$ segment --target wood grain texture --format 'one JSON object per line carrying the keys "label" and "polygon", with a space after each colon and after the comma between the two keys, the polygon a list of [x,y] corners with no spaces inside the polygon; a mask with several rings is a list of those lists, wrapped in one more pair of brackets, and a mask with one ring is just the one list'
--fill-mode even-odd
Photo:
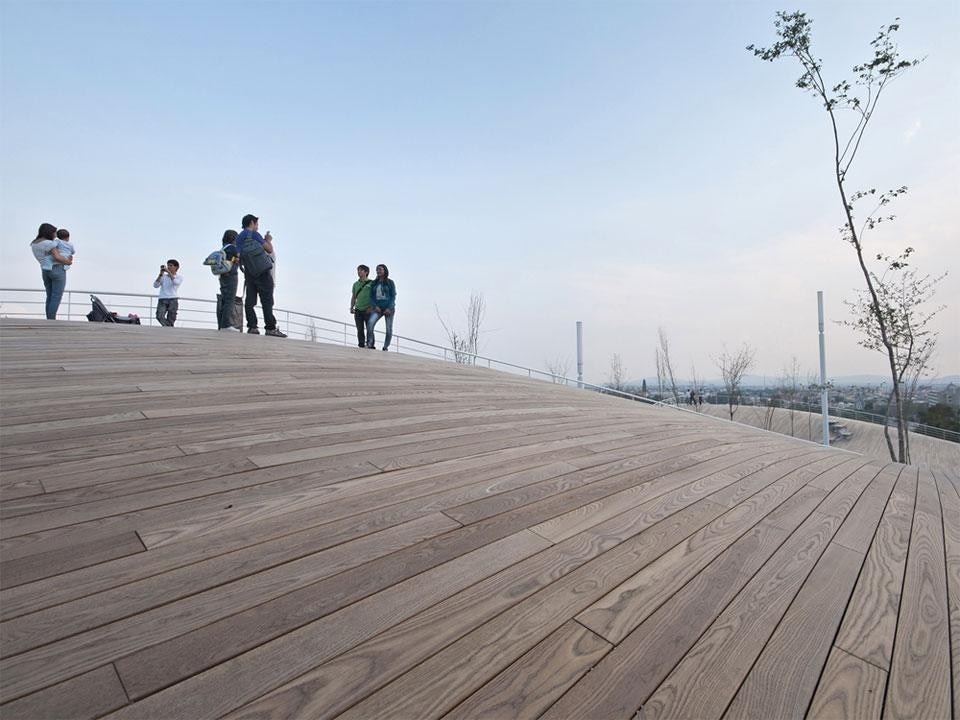
{"label": "wood grain texture", "polygon": [[884,717],[901,719],[950,717],[951,712],[951,683],[949,629],[949,613],[945,596],[946,578],[943,525],[939,498],[934,478],[930,472],[921,469],[919,474],[916,506],[905,573],[905,579],[884,707]]}
{"label": "wood grain texture", "polygon": [[519,537],[509,537],[374,595],[214,667],[111,714],[110,718],[203,717],[223,715],[379,633],[472,584],[543,549],[548,543],[525,530]]}
{"label": "wood grain texture", "polygon": [[0,706],[0,715],[6,720],[40,720],[47,719],[92,720],[125,705],[128,700],[113,665],[106,665]]}
{"label": "wood grain texture", "polygon": [[624,553],[664,544],[681,533],[687,524],[701,525],[720,511],[718,507],[704,503],[697,503],[679,511],[665,505],[651,512],[642,522],[617,518],[551,548],[458,594],[333,660],[327,662],[230,716],[245,717],[305,715],[320,718],[333,717],[450,644],[519,603],[533,597],[605,553],[612,553],[615,560],[624,557]]}
{"label": "wood grain texture", "polygon": [[905,568],[916,497],[917,471],[908,469],[901,474],[890,498],[859,577],[835,642],[838,647],[883,669],[888,671],[896,630]]}
{"label": "wood grain texture", "polygon": [[807,714],[811,720],[881,720],[887,672],[839,648],[833,647]]}
{"label": "wood grain texture", "polygon": [[[783,471],[775,470],[767,476],[769,485],[741,502],[616,588],[577,616],[578,621],[612,643],[618,643],[663,602],[731,545],[754,525],[779,506],[811,478],[803,473],[788,472],[778,480],[770,481]],[[711,502],[725,493],[721,491],[708,496]],[[793,467],[788,463],[785,468]]]}
{"label": "wood grain texture", "polygon": [[[890,685],[906,715],[938,711],[956,686],[957,629],[958,480],[954,469],[942,467],[917,502],[917,470],[862,457],[706,417],[474,367],[323,344],[212,332],[0,319],[0,705],[2,716],[229,717],[510,717],[583,718],[650,717],[671,687],[683,700],[664,704],[666,714],[718,717],[732,701],[731,713],[789,714],[806,699],[869,708],[877,672],[847,667],[854,654],[826,656],[832,643],[854,635],[890,663]],[[615,647],[575,621],[592,606],[611,612]],[[242,366],[265,381],[242,393],[223,373],[224,366]],[[858,578],[856,561],[842,554],[867,555]],[[813,695],[814,676],[822,669],[821,693]],[[896,674],[917,697],[895,687]]]}
{"label": "wood grain texture", "polygon": [[84,541],[76,542],[43,552],[7,560],[0,562],[0,573],[5,588],[10,588],[77,569],[92,566],[113,559],[142,553],[145,548],[137,534],[133,532],[122,532]]}
{"label": "wood grain texture", "polygon": [[[65,603],[0,623],[0,639],[5,655],[18,653],[183,599],[212,587],[222,587],[226,594],[237,594],[251,604],[307,586],[458,527],[458,523],[437,512],[330,548],[317,550],[315,536],[287,537],[257,546],[255,550],[244,549],[118,587],[112,590]],[[252,582],[236,583],[242,578],[255,578],[259,587],[268,589],[269,595],[258,594]]]}
{"label": "wood grain texture", "polygon": [[960,495],[953,492],[953,488],[943,472],[936,472],[936,480],[940,497],[944,529],[945,551],[951,646],[953,702],[953,720],[960,720]]}
{"label": "wood grain texture", "polygon": [[724,717],[792,720],[803,720],[830,651],[830,641],[838,627],[863,559],[859,553],[852,551],[833,555],[825,554],[808,578],[731,702]]}
{"label": "wood grain texture", "polygon": [[776,569],[772,577],[759,574],[725,610],[642,707],[645,718],[719,718],[737,690],[805,580],[810,569],[810,560],[816,560],[826,576],[831,576],[835,568],[856,559],[856,553],[838,545],[832,545],[823,552],[822,558],[811,556],[789,558],[791,564]]}
{"label": "wood grain texture", "polygon": [[609,651],[612,646],[601,638],[574,622],[568,621],[459,705],[444,716],[445,720],[498,720],[502,718],[512,718],[516,720],[534,720]]}

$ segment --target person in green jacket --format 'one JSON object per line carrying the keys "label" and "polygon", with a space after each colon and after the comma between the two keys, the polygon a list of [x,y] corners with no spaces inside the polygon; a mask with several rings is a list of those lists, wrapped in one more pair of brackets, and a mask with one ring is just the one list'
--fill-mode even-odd
{"label": "person in green jacket", "polygon": [[350,304],[350,312],[354,317],[359,347],[364,348],[366,344],[366,328],[367,318],[371,304],[370,289],[372,282],[369,278],[369,267],[362,264],[357,267],[358,280],[353,283]]}

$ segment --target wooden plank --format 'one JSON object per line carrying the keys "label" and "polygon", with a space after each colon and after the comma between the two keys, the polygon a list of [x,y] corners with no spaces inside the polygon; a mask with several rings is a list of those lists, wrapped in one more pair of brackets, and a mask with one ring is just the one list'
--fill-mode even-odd
{"label": "wooden plank", "polygon": [[947,583],[947,593],[949,602],[953,699],[953,720],[960,720],[960,498],[942,472],[936,472],[936,479],[940,497],[943,521]]}
{"label": "wooden plank", "polygon": [[[13,471],[4,463],[7,476],[11,476],[19,482],[32,481],[41,481],[51,474],[68,475],[75,472],[94,471],[101,471],[111,468],[123,466],[134,466],[157,460],[163,460],[183,454],[175,447],[167,447],[126,453],[121,455],[108,455],[86,460],[64,462],[54,455],[45,455],[44,464],[28,468],[17,469]],[[12,504],[8,507],[4,507],[2,518],[18,514],[18,504]],[[26,512],[37,511],[28,507],[22,510]],[[56,468],[55,473],[51,473],[51,467]],[[145,474],[151,474],[148,470]]]}
{"label": "wooden plank", "polygon": [[[309,538],[318,550],[430,514],[462,502],[466,492],[483,493],[482,487],[462,490],[457,488],[440,495],[434,495],[428,504],[418,497],[357,515],[348,511],[339,519],[333,519],[311,507],[274,516],[260,517],[254,513],[215,525],[216,532],[212,531],[210,519],[203,519],[202,529],[192,523],[180,528],[167,528],[165,535],[170,542],[159,547],[152,547],[145,557],[134,559],[120,559],[99,567],[71,573],[54,582],[41,581],[32,585],[0,590],[0,613],[6,619],[106,590],[132,581],[178,568],[212,557],[287,536],[293,541],[297,534]],[[509,468],[519,471],[562,456],[565,450],[554,450],[545,454],[525,455],[518,451],[510,451],[460,462],[461,472],[482,483],[510,472]],[[455,469],[454,463],[424,471],[402,471],[408,479],[416,474],[442,477]]]}
{"label": "wooden plank", "polygon": [[[740,595],[747,584],[752,582],[754,587],[786,581],[790,569],[795,567],[798,573],[804,572],[823,550],[839,525],[836,519],[811,511],[824,496],[821,489],[818,494],[795,496],[777,511],[752,529],[646,619],[608,654],[600,663],[542,717],[551,720],[579,717],[633,717],[641,706],[733,599]],[[777,575],[786,568],[787,575]]]}
{"label": "wooden plank", "polygon": [[[750,583],[692,648],[680,663],[643,705],[644,718],[693,717],[704,720],[720,717],[756,658],[807,577],[809,566],[801,560],[775,569],[776,577]],[[852,563],[858,563],[860,559],[856,553],[838,545],[831,545],[824,551],[812,573],[810,582],[820,584],[834,578]]]}
{"label": "wooden plank", "polygon": [[372,690],[384,685],[464,635],[520,602],[532,597],[606,552],[608,559],[619,560],[674,541],[688,525],[701,526],[719,511],[714,505],[701,502],[680,510],[654,501],[659,507],[634,518],[619,517],[549,549],[458,594],[340,656],[316,667],[238,711],[236,717],[261,717],[263,712],[291,716],[331,717],[360,701]]}
{"label": "wooden plank", "polygon": [[900,475],[888,502],[836,638],[834,645],[885,670],[889,669],[896,628],[917,488],[917,470],[909,469]]}
{"label": "wooden plank", "polygon": [[848,518],[841,527],[834,541],[861,554],[866,554],[874,540],[880,518],[887,504],[894,486],[905,467],[891,463],[880,472],[876,479],[861,496]]}
{"label": "wooden plank", "polygon": [[202,717],[218,717],[314,667],[471,585],[544,549],[549,544],[534,534],[524,531],[473,552],[376,594],[204,672],[121,709],[111,718]]}
{"label": "wooden plank", "polygon": [[[191,633],[146,650],[129,660],[130,665],[138,668],[136,675],[122,661],[119,667],[129,693],[137,697],[181,679],[312,621],[322,615],[454,557],[516,532],[530,524],[531,519],[553,514],[581,500],[576,493],[568,493],[463,528],[382,560],[367,564],[356,571],[314,587],[307,587],[218,622]],[[258,634],[246,631],[251,627],[259,628]],[[588,491],[596,493],[597,487],[588,487]]]}
{"label": "wooden plank", "polygon": [[37,720],[41,718],[51,718],[77,720],[92,720],[123,706],[128,700],[113,665],[106,665],[55,685],[4,704],[0,706],[0,715],[6,720]]}
{"label": "wooden plank", "polygon": [[[733,699],[725,714],[727,718],[753,717],[803,720],[828,656],[833,638],[839,625],[864,558],[859,552],[842,553],[834,565],[818,564],[805,583]],[[863,513],[880,512],[875,507],[866,507]],[[855,517],[856,507],[847,518]],[[870,517],[862,520],[869,524]]]}
{"label": "wooden plank", "polygon": [[3,480],[0,484],[0,503],[5,506],[15,499],[24,497],[40,495],[45,491],[40,480],[22,480],[15,477],[9,473],[3,476]]}
{"label": "wooden plank", "polygon": [[[318,550],[315,543],[316,533],[302,533],[205,560],[199,563],[123,585],[117,588],[32,613],[0,624],[0,639],[5,655],[15,654],[161,606],[217,586],[226,585],[224,592],[242,593],[252,603],[306,586],[441,534],[460,525],[438,512],[334,547]],[[252,583],[229,585],[225,584],[257,574],[256,585],[269,587],[269,596],[254,593]]]}
{"label": "wooden plank", "polygon": [[[676,447],[655,459],[657,452],[648,457],[649,462],[626,463],[618,462],[607,465],[587,466],[576,472],[515,491],[464,504],[448,511],[449,515],[464,524],[471,524],[535,502],[540,502],[564,493],[602,483],[613,489],[596,497],[604,497],[626,488],[636,486],[673,472],[697,465],[711,459],[734,452],[737,448],[717,444],[709,439]],[[571,459],[571,465],[577,466],[583,463]]]}
{"label": "wooden plank", "polygon": [[[778,480],[773,480],[780,472],[776,470],[769,474],[771,482],[766,488],[749,497],[707,525],[591,605],[577,616],[578,621],[612,643],[617,644],[666,600],[734,543],[753,526],[785,501],[800,487],[811,479],[810,475],[789,472]],[[707,497],[713,502],[716,493]]]}
{"label": "wooden plank", "polygon": [[581,507],[531,528],[535,532],[555,542],[572,536],[591,526],[624,512],[656,495],[688,483],[692,485],[691,492],[702,497],[728,486],[776,461],[771,456],[753,449],[748,449],[719,457],[708,466],[697,465],[692,468],[668,473],[648,482],[606,497],[599,501]]}
{"label": "wooden plank", "polygon": [[916,506],[907,560],[903,590],[884,708],[884,718],[945,718],[951,715],[951,687],[949,631],[949,614],[944,589],[946,585],[943,526],[938,492],[932,475],[922,468],[919,474]]}
{"label": "wooden plank", "polygon": [[609,651],[613,646],[573,621],[568,621],[459,705],[444,716],[444,720],[497,720],[507,717],[517,720],[534,720]]}
{"label": "wooden plank", "polygon": [[[260,501],[249,492],[226,508],[218,501],[191,504],[191,512],[186,516],[178,510],[154,513],[150,518],[142,518],[140,534],[148,548],[152,549],[204,535],[219,534],[241,525],[259,524],[286,515],[289,522],[317,522],[311,515],[321,514],[326,523],[383,509],[418,509],[424,514],[446,509],[458,503],[486,496],[485,483],[513,473],[513,479],[522,484],[526,478],[561,475],[563,471],[555,465],[548,467],[540,464],[552,459],[561,460],[565,457],[579,455],[579,450],[568,442],[566,448],[555,444],[553,453],[536,452],[510,460],[488,455],[478,459],[486,464],[473,463],[477,469],[472,472],[450,470],[451,465],[471,465],[464,460],[445,465],[441,464],[390,473],[355,473],[356,477],[325,485],[318,482],[314,491],[302,493],[292,498],[281,496]],[[332,467],[331,473],[343,472]]]}
{"label": "wooden plank", "polygon": [[135,532],[123,532],[87,542],[73,542],[57,549],[0,562],[0,575],[3,579],[3,588],[10,588],[77,569],[94,565],[108,560],[140,553],[146,549]]}
{"label": "wooden plank", "polygon": [[885,671],[835,646],[831,652],[806,717],[818,720],[880,720],[887,675]]}
{"label": "wooden plank", "polygon": [[[804,552],[801,557],[785,558],[779,563],[776,555],[724,611],[643,705],[645,717],[655,718],[675,716],[718,717],[729,702],[810,573],[815,576],[831,577],[837,567],[845,567],[848,562],[859,562],[860,555],[839,545],[831,545],[822,551]],[[823,518],[839,527],[864,490],[877,476],[878,468],[867,465],[843,480],[827,497],[810,518]]]}

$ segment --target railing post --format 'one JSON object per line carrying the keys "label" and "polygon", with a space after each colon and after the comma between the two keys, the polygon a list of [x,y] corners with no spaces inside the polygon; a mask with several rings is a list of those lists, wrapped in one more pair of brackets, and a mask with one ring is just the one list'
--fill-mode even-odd
{"label": "railing post", "polygon": [[72,307],[72,293],[68,289],[67,294],[67,302],[68,308],[67,317],[68,321],[72,319],[71,315]]}

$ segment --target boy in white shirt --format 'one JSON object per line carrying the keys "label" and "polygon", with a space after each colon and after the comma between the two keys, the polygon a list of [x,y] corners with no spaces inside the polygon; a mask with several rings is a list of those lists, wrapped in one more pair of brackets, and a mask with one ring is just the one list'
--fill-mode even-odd
{"label": "boy in white shirt", "polygon": [[159,288],[156,317],[161,326],[173,327],[177,316],[178,306],[178,289],[182,282],[182,277],[178,275],[180,265],[176,259],[169,259],[165,265],[161,265],[160,271],[153,285],[155,289]]}

